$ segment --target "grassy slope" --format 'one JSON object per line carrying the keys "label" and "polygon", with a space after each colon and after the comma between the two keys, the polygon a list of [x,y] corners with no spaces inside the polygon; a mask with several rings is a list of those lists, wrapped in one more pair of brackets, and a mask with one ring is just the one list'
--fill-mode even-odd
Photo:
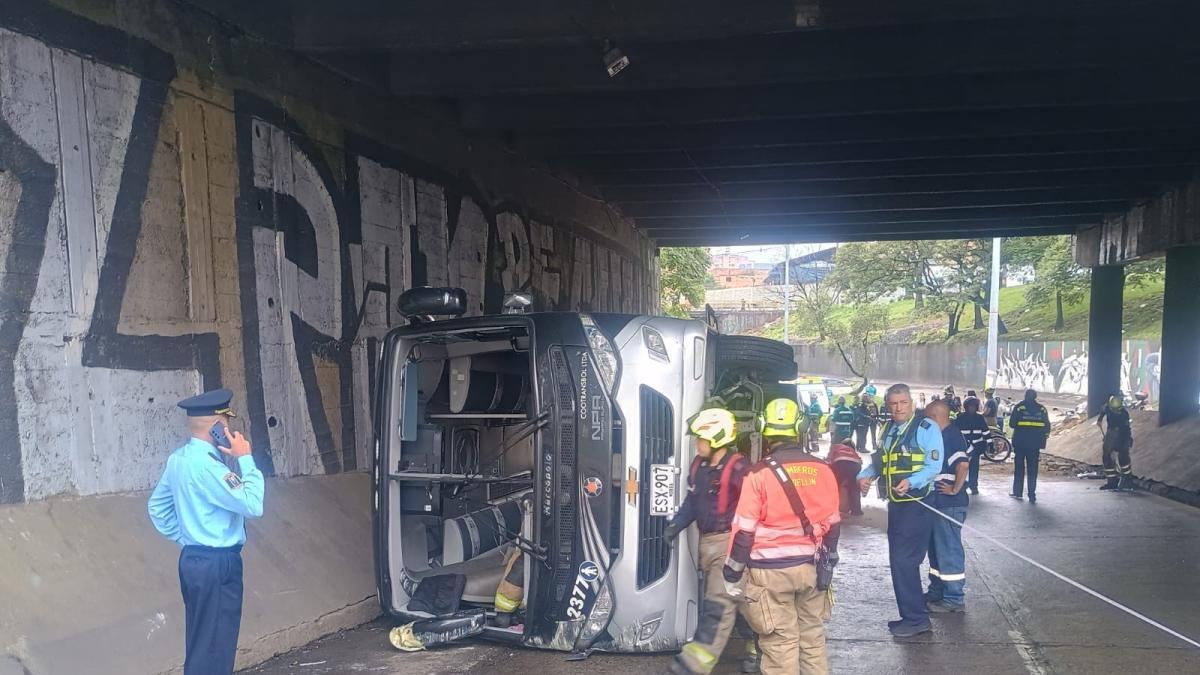
{"label": "grassy slope", "polygon": [[[1053,303],[1026,310],[1024,303],[1026,286],[1000,289],[1000,311],[1009,331],[1000,340],[1087,340],[1089,301],[1087,297],[1078,303],[1064,305],[1065,326],[1061,332],[1052,331],[1056,314]],[[1137,288],[1126,287],[1124,297],[1124,327],[1126,339],[1159,339],[1161,334],[1163,283],[1159,280]],[[946,342],[946,319],[942,317],[913,316],[913,300],[906,299],[889,303],[888,309],[894,340],[909,343]],[[960,321],[961,332],[953,338],[954,342],[986,342],[986,314],[984,328],[973,330],[973,311],[968,311]],[[792,340],[816,339],[815,333],[801,326],[801,317],[795,314],[792,318]],[[783,323],[778,321],[761,328],[757,334],[782,339]],[[835,316],[846,311],[835,309]]]}

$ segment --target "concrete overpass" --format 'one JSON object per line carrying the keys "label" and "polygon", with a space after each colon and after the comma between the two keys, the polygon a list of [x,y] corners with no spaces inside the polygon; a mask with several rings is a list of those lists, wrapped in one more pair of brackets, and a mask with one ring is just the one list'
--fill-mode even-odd
{"label": "concrete overpass", "polygon": [[[270,472],[271,517],[253,525],[242,661],[246,664],[373,614],[368,498],[373,372],[379,337],[398,322],[394,297],[413,284],[454,284],[468,289],[472,313],[495,311],[507,291],[531,290],[541,308],[652,312],[657,304],[656,246],[1078,233],[1080,262],[1095,266],[1092,367],[1098,389],[1119,363],[1101,358],[1120,326],[1104,308],[1116,303],[1122,263],[1155,254],[1168,256],[1163,382],[1164,422],[1194,410],[1199,312],[1194,299],[1200,238],[1195,171],[1200,162],[1200,8],[1182,0],[912,0],[777,0],[730,6],[718,1],[521,3],[276,0],[12,0],[0,5],[0,483],[0,596],[0,667],[39,673],[166,671],[180,664],[181,618],[172,546],[159,540],[145,520],[144,497],[181,432],[173,401],[221,384],[235,389],[260,464]],[[630,61],[611,79],[603,63],[614,47]]]}

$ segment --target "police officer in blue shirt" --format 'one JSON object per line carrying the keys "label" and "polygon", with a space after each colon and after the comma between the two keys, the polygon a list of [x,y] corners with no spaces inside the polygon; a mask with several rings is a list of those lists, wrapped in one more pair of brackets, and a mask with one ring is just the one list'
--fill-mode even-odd
{"label": "police officer in blue shirt", "polygon": [[[191,439],[169,456],[165,471],[149,499],[148,510],[156,530],[181,547],[178,570],[185,609],[185,675],[228,675],[233,671],[241,617],[243,589],[241,550],[245,540],[244,519],[263,515],[265,480],[252,458],[250,443],[238,432],[228,430],[229,419],[236,417],[229,407],[233,393],[221,388],[182,401],[177,405],[187,411]],[[231,471],[222,459],[222,453],[236,459],[238,471]]]}
{"label": "police officer in blue shirt", "polygon": [[882,477],[888,505],[888,529],[889,561],[893,587],[901,619],[889,622],[889,629],[895,637],[910,637],[932,630],[923,592],[920,567],[926,556],[936,515],[921,503],[931,494],[931,485],[941,468],[944,450],[941,432],[937,425],[914,410],[910,389],[906,384],[894,384],[886,391],[885,402],[891,417],[883,426],[879,447],[872,456],[872,462],[859,473],[859,486],[865,496],[876,477]]}

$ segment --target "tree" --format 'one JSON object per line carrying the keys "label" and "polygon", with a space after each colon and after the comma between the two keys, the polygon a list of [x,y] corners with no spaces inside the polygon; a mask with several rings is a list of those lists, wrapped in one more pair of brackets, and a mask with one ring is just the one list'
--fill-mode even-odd
{"label": "tree", "polygon": [[836,278],[832,276],[793,286],[792,297],[800,316],[802,326],[817,334],[821,343],[838,351],[850,372],[863,379],[865,387],[870,372],[875,364],[874,353],[870,346],[882,341],[888,329],[888,309],[883,303],[868,301],[843,303],[845,290],[838,282]]}
{"label": "tree", "polygon": [[836,317],[831,317],[827,322],[825,343],[832,346],[838,350],[848,369],[855,375],[863,380],[864,387],[869,380],[869,375],[875,364],[875,353],[871,346],[882,341],[889,328],[889,317],[887,307],[879,303],[854,303],[848,306],[849,312]]}
{"label": "tree", "polygon": [[936,267],[934,294],[937,300],[927,311],[940,311],[948,320],[947,336],[952,337],[959,332],[961,316],[973,305],[975,312],[975,328],[983,328],[982,309],[987,303],[986,289],[989,285],[991,249],[991,241],[980,239],[946,240],[934,242],[932,258]]}
{"label": "tree", "polygon": [[1125,268],[1125,286],[1137,288],[1153,281],[1161,281],[1165,274],[1165,257],[1160,257],[1128,264]]}
{"label": "tree", "polygon": [[1070,235],[1042,237],[1041,250],[1029,257],[1036,257],[1034,264],[1034,281],[1030,284],[1025,296],[1025,305],[1030,308],[1043,305],[1053,300],[1057,311],[1053,331],[1060,331],[1065,327],[1064,312],[1064,302],[1076,303],[1082,300],[1090,287],[1090,270],[1079,266],[1075,263]]}
{"label": "tree", "polygon": [[983,328],[983,309],[988,303],[988,286],[990,270],[990,242],[979,238],[967,240],[874,242],[847,244],[838,249],[834,281],[842,286],[848,299],[855,303],[871,302],[888,296],[899,290],[913,298],[915,311],[925,314],[938,314],[946,317],[948,338],[958,333],[961,317],[973,305],[975,309],[975,327]]}
{"label": "tree", "polygon": [[932,268],[934,241],[902,241],[897,242],[862,242],[845,244],[839,247],[835,259],[835,268],[831,281],[843,289],[850,300],[857,302],[867,302],[889,296],[900,289],[914,299],[914,306],[919,309],[923,306],[926,293],[935,282]]}
{"label": "tree", "polygon": [[711,261],[708,251],[703,248],[687,247],[685,248],[663,248],[660,253],[660,302],[662,311],[665,315],[688,319],[688,308],[699,308],[704,305],[705,283]]}

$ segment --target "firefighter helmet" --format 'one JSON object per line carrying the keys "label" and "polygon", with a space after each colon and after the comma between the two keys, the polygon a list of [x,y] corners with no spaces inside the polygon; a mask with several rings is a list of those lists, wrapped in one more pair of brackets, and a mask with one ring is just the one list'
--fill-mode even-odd
{"label": "firefighter helmet", "polygon": [[737,434],[735,417],[730,411],[720,408],[709,408],[699,412],[689,420],[689,433],[709,442],[713,448],[723,447],[734,442]]}
{"label": "firefighter helmet", "polygon": [[785,398],[779,398],[768,402],[763,413],[759,417],[759,428],[763,436],[768,437],[782,436],[787,437],[796,437],[799,433],[798,428],[801,417],[799,407],[795,401]]}

